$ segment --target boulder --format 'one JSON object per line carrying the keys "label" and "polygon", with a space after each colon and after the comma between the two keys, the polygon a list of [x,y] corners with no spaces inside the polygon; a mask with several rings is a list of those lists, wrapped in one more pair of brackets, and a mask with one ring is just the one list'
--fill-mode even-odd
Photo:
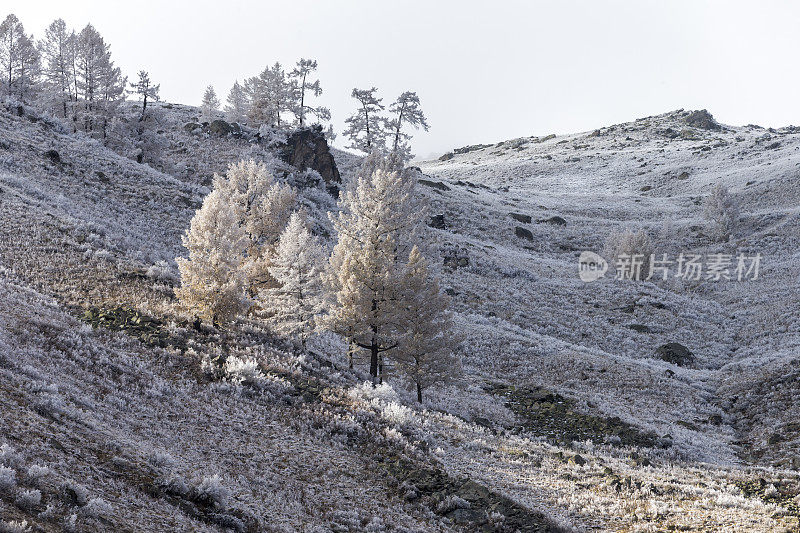
{"label": "boulder", "polygon": [[202,128],[202,125],[198,123],[194,122],[190,122],[185,124],[183,128],[187,133],[191,133],[196,130]]}
{"label": "boulder", "polygon": [[660,359],[662,360],[678,366],[689,366],[695,363],[695,359],[694,354],[688,350],[685,346],[675,342],[670,342],[659,347],[656,352]]}
{"label": "boulder", "polygon": [[229,123],[225,121],[220,119],[216,119],[208,125],[208,133],[222,137],[223,137],[228,135],[234,131],[232,127]]}
{"label": "boulder", "polygon": [[695,111],[691,112],[684,120],[689,126],[709,130],[720,130],[721,126],[717,123],[711,114],[707,110],[703,109],[704,110]]}
{"label": "boulder", "polygon": [[439,161],[446,161],[451,159],[455,156],[454,155],[452,152],[448,152],[439,157]]}
{"label": "boulder", "polygon": [[533,236],[532,232],[527,229],[520,227],[516,227],[515,230],[515,235],[520,238],[527,239],[525,240],[533,241]]}
{"label": "boulder", "polygon": [[329,187],[335,184],[341,183],[341,177],[321,126],[316,125],[297,129],[289,134],[285,144],[279,146],[279,155],[282,160],[300,170],[310,169],[318,172]]}
{"label": "boulder", "polygon": [[512,213],[509,213],[509,216],[515,220],[519,222],[527,224],[531,223],[532,219],[530,215],[526,215],[518,213]]}

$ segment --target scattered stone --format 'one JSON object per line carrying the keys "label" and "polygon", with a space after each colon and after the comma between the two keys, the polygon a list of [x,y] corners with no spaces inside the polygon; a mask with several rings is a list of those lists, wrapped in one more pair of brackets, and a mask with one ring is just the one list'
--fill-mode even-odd
{"label": "scattered stone", "polygon": [[677,177],[677,179],[684,180],[689,178],[689,173],[685,171],[683,172],[681,172]]}
{"label": "scattered stone", "polygon": [[53,149],[51,149],[44,152],[44,157],[53,163],[58,164],[62,163],[59,152]]}
{"label": "scattered stone", "polygon": [[509,216],[515,220],[519,222],[527,224],[531,223],[532,219],[530,215],[528,215],[517,213],[512,213],[509,213]]}
{"label": "scattered stone", "polygon": [[222,137],[226,136],[233,132],[233,128],[229,123],[225,121],[220,119],[216,119],[208,125],[208,133]]}
{"label": "scattered stone", "polygon": [[446,225],[445,221],[444,214],[439,214],[430,217],[430,221],[428,223],[429,226],[438,229],[446,229]]}
{"label": "scattered stone", "polygon": [[527,229],[520,227],[516,227],[515,230],[515,235],[520,238],[527,239],[525,240],[533,241],[533,235],[531,231]]}
{"label": "scattered stone", "polygon": [[554,225],[563,226],[567,226],[567,221],[562,217],[558,216],[554,216],[549,218],[537,220],[537,223],[544,223]]}
{"label": "scattered stone", "polygon": [[573,464],[578,466],[582,466],[586,464],[586,460],[581,456],[577,454],[573,456],[567,461],[571,464]]}
{"label": "scattered stone", "polygon": [[453,152],[449,152],[444,154],[437,159],[440,161],[447,161],[453,158],[454,156]]}
{"label": "scattered stone", "polygon": [[641,187],[640,191],[642,192],[646,192],[651,190],[652,188],[652,186],[648,185]]}
{"label": "scattered stone", "polygon": [[628,328],[633,330],[639,333],[649,333],[651,332],[650,328],[646,325],[638,324],[630,324],[629,323]]}
{"label": "scattered stone", "polygon": [[670,342],[659,347],[656,352],[660,359],[669,363],[682,367],[694,364],[695,360],[693,353],[688,350],[685,346],[675,342]]}
{"label": "scattered stone", "polygon": [[191,133],[197,130],[202,128],[202,125],[198,123],[194,122],[189,122],[184,125],[184,129],[187,133]]}

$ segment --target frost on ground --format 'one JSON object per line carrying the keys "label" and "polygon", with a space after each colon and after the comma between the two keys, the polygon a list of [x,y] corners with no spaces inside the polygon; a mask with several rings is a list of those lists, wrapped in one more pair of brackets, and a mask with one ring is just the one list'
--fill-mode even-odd
{"label": "frost on ground", "polygon": [[[173,305],[181,234],[206,193],[209,176],[242,157],[269,158],[269,153],[247,143],[188,133],[182,127],[198,113],[191,107],[163,104],[172,151],[161,171],[132,162],[79,135],[64,135],[43,123],[0,110],[0,472],[0,531],[48,530],[429,531],[467,530],[478,520],[486,530],[545,529],[642,531],[661,530],[777,531],[797,527],[800,455],[800,368],[798,132],[747,127],[706,130],[689,127],[681,111],[571,136],[521,139],[459,152],[445,161],[421,162],[421,186],[439,219],[428,232],[430,245],[439,250],[443,286],[453,298],[457,327],[468,336],[461,352],[466,376],[461,383],[431,391],[422,409],[398,382],[372,389],[359,369],[351,371],[336,338],[311,339],[309,354],[298,355],[249,317],[226,333],[195,327]],[[762,253],[760,279],[738,282],[579,280],[576,260],[583,249],[602,253],[609,237],[627,230],[646,232],[655,253]],[[705,226],[703,200],[720,181],[740,205],[739,219],[729,242],[720,242]],[[324,212],[335,205],[323,190],[306,189],[300,198],[316,228],[330,229]],[[657,349],[672,341],[688,347],[694,360],[681,366],[662,360]],[[343,175],[352,174],[358,160],[337,152]],[[60,163],[44,157],[47,150],[58,150]]]}

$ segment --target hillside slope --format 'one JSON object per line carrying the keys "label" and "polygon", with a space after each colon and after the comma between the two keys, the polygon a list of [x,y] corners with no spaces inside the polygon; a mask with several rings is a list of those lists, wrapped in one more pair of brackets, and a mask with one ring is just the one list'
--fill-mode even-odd
{"label": "hillside slope", "polygon": [[[797,505],[790,503],[800,489],[793,459],[800,456],[800,428],[795,427],[800,328],[797,258],[800,136],[791,129],[768,132],[754,127],[707,130],[686,125],[686,112],[670,113],[585,134],[511,141],[422,164],[421,189],[446,227],[430,228],[426,237],[442,254],[442,284],[453,297],[458,327],[468,336],[462,352],[466,374],[462,384],[432,391],[423,409],[399,386],[362,387],[363,372],[348,370],[336,339],[317,338],[310,354],[297,355],[255,321],[245,318],[231,333],[195,329],[175,311],[173,289],[177,281],[173,258],[183,253],[179,238],[207,190],[208,177],[239,157],[268,158],[270,153],[242,142],[193,134],[182,127],[197,111],[184,106],[171,106],[164,173],[126,159],[84,137],[65,134],[38,118],[0,110],[0,401],[3,405],[0,462],[15,473],[0,495],[0,518],[49,531],[75,526],[76,530],[407,531],[542,531],[555,529],[632,531],[681,526],[690,530],[771,531],[797,524]],[[601,251],[606,235],[627,224],[647,227],[663,252],[732,250],[765,255],[760,280],[739,282],[580,282],[576,262],[581,250]],[[742,205],[744,219],[731,244],[716,245],[703,235],[698,201],[717,180],[728,184]],[[693,367],[679,367],[656,358],[657,346],[680,341],[696,355]],[[332,200],[316,189],[300,197],[322,229]],[[339,165],[347,177],[356,163],[351,159]],[[529,224],[510,217],[511,212],[532,217]],[[562,216],[567,226],[542,221]],[[230,359],[222,369],[212,361]]]}

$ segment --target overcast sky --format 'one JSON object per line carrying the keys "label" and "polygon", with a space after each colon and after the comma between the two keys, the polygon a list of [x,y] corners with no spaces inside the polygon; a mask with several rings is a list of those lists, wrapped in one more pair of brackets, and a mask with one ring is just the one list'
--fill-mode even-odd
{"label": "overcast sky", "polygon": [[61,17],[78,30],[90,21],[111,45],[113,58],[132,79],[141,67],[150,71],[165,100],[198,105],[205,86],[212,83],[223,101],[233,82],[255,74],[276,61],[291,66],[299,57],[317,58],[324,95],[318,101],[332,109],[335,130],[342,131],[344,118],[355,109],[351,88],[377,86],[386,104],[404,90],[417,90],[432,130],[415,135],[413,151],[423,157],[468,144],[491,142],[522,136],[583,131],[679,108],[707,108],[722,122],[734,125],[753,123],[768,126],[800,124],[800,2],[754,0],[750,2],[610,1],[379,1],[375,0],[299,1],[141,1],[122,4],[110,1],[66,1],[4,0],[3,10],[15,13],[38,39],[51,19]]}

